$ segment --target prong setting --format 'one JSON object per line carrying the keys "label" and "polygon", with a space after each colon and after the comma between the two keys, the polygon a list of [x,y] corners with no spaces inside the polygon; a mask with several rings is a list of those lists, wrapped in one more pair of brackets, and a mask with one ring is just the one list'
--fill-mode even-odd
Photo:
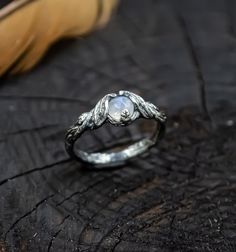
{"label": "prong setting", "polygon": [[[149,102],[147,102],[141,97],[128,91],[118,91],[120,92],[105,95],[96,105],[91,111],[83,113],[77,120],[77,122],[69,128],[67,132],[65,146],[67,151],[72,157],[84,162],[96,165],[102,165],[117,164],[121,161],[123,162],[144,152],[155,144],[157,140],[157,137],[162,136],[164,132],[166,117],[164,113],[159,110],[156,106]],[[97,129],[107,122],[117,126],[126,126],[139,118],[154,119],[159,125],[154,135],[150,138],[145,138],[131,145],[118,153],[114,152],[110,153],[89,153],[81,150],[75,151],[74,149],[74,145],[77,140],[85,131]]]}

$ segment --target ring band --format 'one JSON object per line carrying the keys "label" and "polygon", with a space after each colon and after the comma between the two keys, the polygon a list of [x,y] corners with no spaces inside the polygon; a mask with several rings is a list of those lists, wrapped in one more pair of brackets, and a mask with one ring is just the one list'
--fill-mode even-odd
{"label": "ring band", "polygon": [[[156,106],[149,102],[147,102],[141,97],[129,91],[118,91],[120,92],[105,95],[90,112],[83,113],[78,119],[73,126],[68,129],[65,140],[65,147],[68,153],[71,157],[83,162],[102,167],[109,166],[117,166],[123,163],[130,158],[138,156],[156,144],[158,139],[160,139],[164,132],[165,128],[165,123],[167,118],[165,114],[159,110]],[[85,131],[100,128],[106,121],[116,126],[127,126],[139,118],[154,119],[157,123],[157,127],[152,137],[143,139],[138,141],[124,149],[118,152],[104,153],[97,152],[95,153],[90,153],[80,150],[74,151],[74,145],[75,143]]]}

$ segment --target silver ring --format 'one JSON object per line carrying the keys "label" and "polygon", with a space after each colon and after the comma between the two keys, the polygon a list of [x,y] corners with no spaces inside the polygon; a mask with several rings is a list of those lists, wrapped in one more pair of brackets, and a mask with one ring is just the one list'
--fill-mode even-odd
{"label": "silver ring", "polygon": [[[143,153],[156,144],[163,134],[165,129],[165,123],[167,118],[165,114],[159,110],[156,106],[151,103],[146,101],[141,97],[129,91],[118,91],[120,92],[105,95],[96,105],[91,111],[81,114],[75,124],[68,129],[65,140],[65,147],[68,153],[71,157],[94,166],[103,167],[113,167],[124,163],[124,161],[137,156]],[[152,137],[142,139],[132,144],[119,152],[112,152],[106,153],[99,152],[93,153],[89,153],[82,150],[74,150],[74,144],[81,136],[85,131],[97,129],[105,123],[109,123],[116,126],[127,126],[139,118],[152,119],[156,121],[157,127]]]}

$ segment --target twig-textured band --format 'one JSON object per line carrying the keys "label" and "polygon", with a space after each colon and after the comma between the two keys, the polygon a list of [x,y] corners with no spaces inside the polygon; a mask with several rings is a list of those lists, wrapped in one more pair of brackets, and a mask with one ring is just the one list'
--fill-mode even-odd
{"label": "twig-textured band", "polygon": [[[139,155],[155,144],[158,137],[164,132],[166,117],[166,115],[150,102],[146,102],[143,98],[129,91],[119,91],[118,94],[114,93],[105,95],[90,112],[83,113],[78,119],[74,125],[69,128],[66,135],[66,144],[65,144],[67,152],[73,157],[82,161],[97,165],[109,165],[113,166],[132,157]],[[119,152],[108,153],[89,153],[79,150],[76,155],[74,148],[74,144],[79,137],[87,130],[95,129],[101,127],[106,121],[116,126],[126,126],[139,118],[153,119],[156,121],[158,126],[153,138],[151,139],[146,138],[139,141],[125,149]]]}

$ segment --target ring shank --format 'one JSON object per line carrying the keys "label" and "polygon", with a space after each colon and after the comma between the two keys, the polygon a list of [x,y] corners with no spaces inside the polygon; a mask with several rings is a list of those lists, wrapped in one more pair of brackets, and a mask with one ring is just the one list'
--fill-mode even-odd
{"label": "ring shank", "polygon": [[123,161],[127,160],[140,154],[146,151],[147,149],[155,144],[152,140],[148,139],[145,138],[129,146],[123,150],[118,152],[106,153],[89,153],[82,151],[78,151],[78,155],[83,161],[88,162],[92,164],[98,165],[115,163],[119,163]]}
{"label": "ring shank", "polygon": [[124,163],[124,161],[137,156],[143,153],[156,144],[163,134],[165,129],[165,125],[161,122],[156,120],[157,124],[156,129],[153,135],[149,138],[145,138],[134,143],[122,150],[117,152],[112,152],[106,153],[108,152],[100,152],[90,153],[80,150],[75,151],[74,145],[76,141],[81,135],[77,136],[75,137],[77,138],[69,142],[67,140],[66,148],[69,154],[80,161],[91,164],[95,166],[111,166],[109,167],[117,166]]}

